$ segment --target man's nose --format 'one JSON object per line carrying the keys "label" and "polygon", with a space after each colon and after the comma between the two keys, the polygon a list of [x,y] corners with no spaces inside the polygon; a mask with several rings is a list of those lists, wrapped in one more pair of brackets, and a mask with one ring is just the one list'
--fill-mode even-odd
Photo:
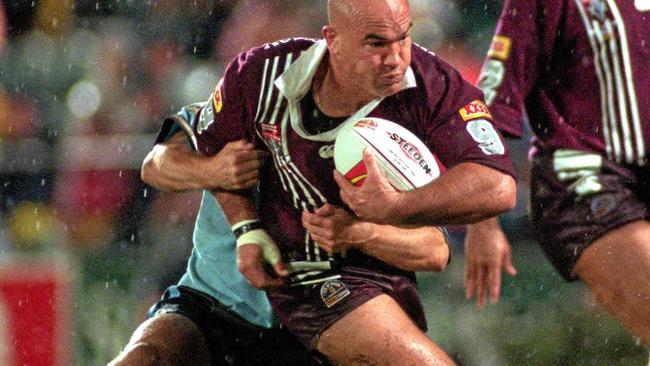
{"label": "man's nose", "polygon": [[398,42],[393,42],[388,46],[386,54],[384,58],[384,63],[386,66],[395,67],[399,66],[402,60],[401,51],[402,53],[402,45]]}

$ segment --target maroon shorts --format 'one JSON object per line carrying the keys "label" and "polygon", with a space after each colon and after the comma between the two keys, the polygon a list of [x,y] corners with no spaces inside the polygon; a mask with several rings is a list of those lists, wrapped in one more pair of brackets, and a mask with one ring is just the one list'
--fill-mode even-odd
{"label": "maroon shorts", "polygon": [[268,296],[276,314],[285,327],[296,336],[310,350],[316,350],[319,337],[328,327],[362,304],[379,295],[386,294],[392,297],[403,309],[420,329],[426,332],[426,321],[422,305],[418,296],[415,282],[407,275],[380,273],[364,268],[344,266],[340,272],[341,278],[310,286],[285,287],[269,292]]}
{"label": "maroon shorts", "polygon": [[589,245],[609,231],[632,221],[650,218],[650,168],[625,167],[604,159],[597,167],[588,162],[579,168],[584,162],[580,153],[566,157],[579,159],[560,161],[551,153],[539,153],[533,160],[531,171],[531,218],[541,246],[552,263],[561,275],[569,282],[579,279],[573,269],[580,255]]}

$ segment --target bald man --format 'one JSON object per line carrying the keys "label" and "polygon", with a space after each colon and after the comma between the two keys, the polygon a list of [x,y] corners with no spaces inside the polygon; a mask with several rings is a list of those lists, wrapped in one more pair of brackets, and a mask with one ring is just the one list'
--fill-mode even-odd
{"label": "bald man", "polygon": [[[228,144],[241,139],[268,153],[267,163],[260,169],[257,206],[253,204],[249,191],[213,191],[236,238],[238,268],[249,283],[259,289],[264,289],[279,320],[308,351],[319,351],[336,365],[454,365],[450,357],[425,335],[426,321],[416,289],[414,271],[441,270],[450,256],[437,225],[477,221],[503,212],[513,207],[515,187],[512,167],[499,134],[494,129],[480,91],[464,81],[458,73],[433,54],[412,43],[409,3],[403,0],[340,0],[328,2],[329,25],[324,27],[322,40],[292,39],[272,43],[243,52],[231,62],[208,101],[199,105],[196,118],[171,120],[178,130],[185,132],[194,149],[205,158],[222,153]],[[354,187],[335,171],[331,153],[334,140],[341,126],[367,116],[385,118],[407,127],[423,140],[447,170],[435,183],[409,192],[398,192],[387,183],[370,155],[365,158],[368,174],[364,187]],[[429,225],[416,229],[402,229],[382,223],[400,224],[404,222]],[[418,240],[426,232],[430,239]],[[410,230],[429,230],[419,234]]]}

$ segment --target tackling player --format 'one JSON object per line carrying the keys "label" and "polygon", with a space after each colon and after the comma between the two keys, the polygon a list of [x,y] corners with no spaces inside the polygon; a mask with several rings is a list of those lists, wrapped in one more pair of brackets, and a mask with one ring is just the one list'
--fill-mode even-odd
{"label": "tackling player", "polygon": [[[499,134],[492,128],[490,115],[482,101],[482,93],[461,79],[460,75],[436,56],[411,43],[410,35],[412,24],[407,0],[330,0],[328,5],[330,24],[323,28],[324,40],[293,39],[281,41],[243,52],[230,64],[195,125],[188,127],[200,153],[211,157],[229,142],[243,138],[268,151],[270,162],[261,169],[258,209],[247,193],[214,192],[237,237],[239,269],[256,288],[265,288],[279,320],[310,350],[319,350],[337,364],[450,365],[454,362],[424,334],[426,324],[412,273],[368,255],[353,241],[334,252],[321,249],[311,232],[302,226],[304,215],[315,214],[327,218],[327,204],[342,206],[340,189],[331,177],[334,165],[328,154],[340,125],[364,116],[384,118],[402,124],[418,135],[449,169],[433,184],[408,192],[396,192],[379,173],[373,158],[366,156],[369,174],[362,189],[349,188],[350,183],[336,175],[344,201],[356,212],[379,221],[440,223],[476,221],[505,211],[514,205],[515,186],[511,164]],[[263,261],[273,266],[274,275],[265,271]],[[290,269],[289,286],[281,279]]]}
{"label": "tackling player", "polygon": [[[507,0],[505,4],[479,82],[498,128],[506,135],[520,138],[522,134],[522,115],[526,110],[534,136],[530,153],[532,157],[531,186],[531,216],[538,240],[552,264],[567,281],[582,280],[614,316],[647,346],[650,342],[650,168],[648,162],[650,144],[650,3],[645,1],[581,0]],[[478,304],[483,305],[487,291],[493,303],[499,298],[501,266],[512,273],[509,257],[509,244],[494,219],[468,227],[467,241],[466,293],[469,299],[476,294]]]}
{"label": "tackling player", "polygon": [[[235,250],[235,238],[210,190],[205,189],[193,236],[194,248],[188,263],[187,271],[176,286],[169,287],[160,301],[151,308],[149,318],[137,329],[123,352],[112,362],[112,366],[139,365],[259,365],[296,366],[328,364],[325,359],[302,346],[287,330],[278,328],[265,293],[252,288],[237,270]],[[207,188],[212,189],[245,189],[255,183],[265,155],[251,144],[240,141],[228,143],[219,154],[209,157],[199,155],[191,149],[188,141],[179,130],[180,126],[193,124],[204,105],[192,105],[165,120],[156,144],[143,163],[142,180],[160,189],[178,191]],[[338,251],[350,245],[363,246],[363,251],[405,270],[438,271],[443,269],[449,258],[449,249],[445,237],[437,227],[425,227],[408,229],[362,222],[346,211],[332,205],[325,205],[314,214],[304,213],[303,224],[319,241],[321,247],[329,251]]]}

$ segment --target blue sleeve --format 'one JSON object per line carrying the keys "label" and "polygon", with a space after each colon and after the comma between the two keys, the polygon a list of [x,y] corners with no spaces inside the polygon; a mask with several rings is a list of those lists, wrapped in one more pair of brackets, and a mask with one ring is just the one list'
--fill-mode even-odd
{"label": "blue sleeve", "polygon": [[162,125],[154,144],[164,143],[174,135],[179,132],[184,132],[188,140],[189,145],[196,151],[197,149],[197,143],[192,128],[201,111],[205,107],[206,102],[196,103],[183,107],[176,114],[168,116],[162,121]]}

